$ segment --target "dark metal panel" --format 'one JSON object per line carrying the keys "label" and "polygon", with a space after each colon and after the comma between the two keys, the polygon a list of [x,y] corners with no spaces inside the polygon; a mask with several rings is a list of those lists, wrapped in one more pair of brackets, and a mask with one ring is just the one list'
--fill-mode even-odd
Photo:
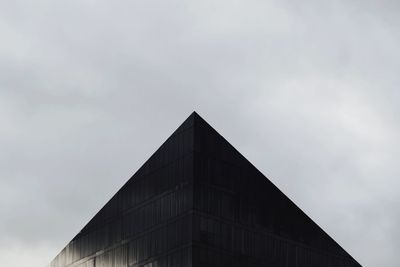
{"label": "dark metal panel", "polygon": [[200,117],[196,117],[194,124],[195,133],[194,150],[194,230],[193,237],[194,246],[193,254],[195,266],[234,266],[231,259],[240,266],[330,267],[356,267],[361,266],[291,201],[259,171],[238,152],[220,135]]}
{"label": "dark metal panel", "polygon": [[195,113],[182,124],[82,230],[59,254],[49,266],[54,267],[184,267],[188,266],[241,267],[359,267],[360,265],[306,215],[222,137]]}
{"label": "dark metal panel", "polygon": [[64,267],[68,266],[97,267],[157,266],[167,266],[168,262],[176,263],[182,266],[183,262],[187,263],[191,257],[190,243],[192,229],[191,224],[193,165],[193,120],[189,118],[173,134],[121,189],[111,199],[51,263],[50,267]]}

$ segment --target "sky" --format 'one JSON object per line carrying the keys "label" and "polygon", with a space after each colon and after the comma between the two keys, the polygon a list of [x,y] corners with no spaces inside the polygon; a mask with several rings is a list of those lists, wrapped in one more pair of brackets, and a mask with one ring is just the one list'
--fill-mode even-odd
{"label": "sky", "polygon": [[363,266],[394,267],[400,262],[400,165],[397,161],[400,157],[400,88],[400,6],[398,1],[343,0],[331,1],[214,0],[190,1],[137,0],[133,1],[57,0],[0,0],[0,266],[15,267],[27,266],[34,267],[46,266],[194,109],[342,246]]}

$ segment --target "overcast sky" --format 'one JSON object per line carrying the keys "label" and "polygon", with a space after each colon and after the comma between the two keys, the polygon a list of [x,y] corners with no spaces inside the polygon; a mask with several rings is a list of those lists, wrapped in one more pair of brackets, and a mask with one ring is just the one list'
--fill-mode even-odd
{"label": "overcast sky", "polygon": [[400,74],[400,6],[397,1],[338,0],[334,1],[234,1],[203,0],[199,1],[151,0],[130,1],[58,0],[0,0],[0,267],[42,267],[47,265],[60,250],[145,161],[194,109],[364,266],[393,267],[400,263],[400,140]]}

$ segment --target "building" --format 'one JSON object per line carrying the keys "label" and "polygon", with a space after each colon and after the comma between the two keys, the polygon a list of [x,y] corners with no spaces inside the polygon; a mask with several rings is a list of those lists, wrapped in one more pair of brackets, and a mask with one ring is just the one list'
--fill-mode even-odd
{"label": "building", "polygon": [[213,267],[360,267],[358,263],[219,134],[197,114],[193,113],[183,123],[112,198],[67,245],[51,263],[51,267]]}

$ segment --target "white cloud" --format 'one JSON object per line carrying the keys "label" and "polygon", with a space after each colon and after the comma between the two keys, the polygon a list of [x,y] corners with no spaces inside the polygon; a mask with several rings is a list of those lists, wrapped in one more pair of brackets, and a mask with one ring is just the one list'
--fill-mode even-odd
{"label": "white cloud", "polygon": [[[399,203],[398,166],[400,147],[397,137],[400,129],[398,101],[399,97],[399,7],[396,1],[336,1],[332,3],[283,1],[212,1],[192,2],[170,1],[24,1],[0,2],[0,213],[8,215],[0,220],[0,235],[13,246],[0,246],[0,261],[12,266],[43,266],[46,257],[49,262],[59,248],[65,245],[191,111],[196,110],[310,215],[364,265],[394,266],[399,260],[397,252],[399,232],[396,228],[400,219],[395,210]],[[93,191],[93,184],[100,182],[106,185]],[[18,256],[17,250],[26,252],[26,259]]]}

